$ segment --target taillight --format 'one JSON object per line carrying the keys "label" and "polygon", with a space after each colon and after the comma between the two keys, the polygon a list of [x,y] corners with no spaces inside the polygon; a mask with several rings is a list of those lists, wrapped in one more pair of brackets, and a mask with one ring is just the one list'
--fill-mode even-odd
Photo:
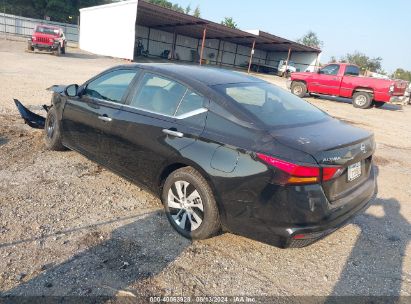
{"label": "taillight", "polygon": [[340,176],[343,171],[343,169],[344,168],[335,166],[336,167],[326,167],[322,168],[322,180],[324,181],[328,181],[339,176]]}
{"label": "taillight", "polygon": [[275,181],[282,185],[291,184],[309,184],[318,183],[322,181],[327,181],[332,179],[338,176],[342,173],[343,169],[340,167],[326,167],[322,168],[315,166],[308,166],[296,164],[279,159],[259,153],[257,153],[258,158],[270,165],[282,171],[276,176]]}
{"label": "taillight", "polygon": [[395,89],[395,85],[393,84],[391,85],[390,85],[389,89],[389,93],[393,93]]}

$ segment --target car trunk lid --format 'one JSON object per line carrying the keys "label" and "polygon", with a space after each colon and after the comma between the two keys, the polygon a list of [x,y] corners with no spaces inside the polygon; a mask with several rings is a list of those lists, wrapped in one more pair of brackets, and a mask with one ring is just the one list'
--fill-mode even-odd
{"label": "car trunk lid", "polygon": [[326,195],[331,202],[335,201],[353,191],[368,179],[372,165],[372,158],[375,148],[374,139],[372,133],[352,126],[335,119],[328,119],[325,121],[308,125],[285,128],[280,128],[272,131],[271,135],[279,142],[295,149],[308,153],[316,160],[320,167],[339,166],[342,168],[339,176],[331,180],[322,182],[323,188]]}

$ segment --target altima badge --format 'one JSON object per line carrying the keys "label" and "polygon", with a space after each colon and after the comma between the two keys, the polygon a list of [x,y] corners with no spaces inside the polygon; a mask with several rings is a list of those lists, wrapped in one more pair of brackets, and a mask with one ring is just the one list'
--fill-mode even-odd
{"label": "altima badge", "polygon": [[364,154],[368,153],[367,152],[366,147],[364,143],[362,143],[360,147],[360,149],[363,153]]}

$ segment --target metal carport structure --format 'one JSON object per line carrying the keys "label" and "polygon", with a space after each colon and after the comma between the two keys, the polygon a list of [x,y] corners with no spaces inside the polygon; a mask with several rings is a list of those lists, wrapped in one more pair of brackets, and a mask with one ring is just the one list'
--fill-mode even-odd
{"label": "metal carport structure", "polygon": [[[94,53],[138,61],[140,56],[156,56],[170,59],[203,64],[203,63],[240,68],[250,68],[251,64],[255,66],[276,66],[281,59],[293,60],[301,70],[317,64],[319,55],[321,51],[269,33],[257,30],[247,31],[230,28],[214,22],[175,11],[140,0],[130,0],[112,4],[93,7],[80,10],[80,48]],[[99,34],[100,28],[105,29],[104,35]]]}

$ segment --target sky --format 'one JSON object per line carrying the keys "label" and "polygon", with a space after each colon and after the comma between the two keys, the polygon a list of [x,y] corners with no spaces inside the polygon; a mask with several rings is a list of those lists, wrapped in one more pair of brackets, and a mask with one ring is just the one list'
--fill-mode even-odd
{"label": "sky", "polygon": [[332,55],[338,59],[347,53],[359,51],[370,57],[381,57],[383,69],[390,73],[399,67],[411,71],[411,0],[345,0],[341,1],[323,0],[296,0],[290,1],[266,0],[172,0],[173,3],[177,3],[184,7],[190,4],[193,10],[199,4],[201,12],[201,17],[218,23],[226,17],[232,17],[240,29],[259,29],[291,40],[295,40],[302,36],[309,30],[313,30],[324,43],[323,52],[321,56],[321,63],[327,63]]}

